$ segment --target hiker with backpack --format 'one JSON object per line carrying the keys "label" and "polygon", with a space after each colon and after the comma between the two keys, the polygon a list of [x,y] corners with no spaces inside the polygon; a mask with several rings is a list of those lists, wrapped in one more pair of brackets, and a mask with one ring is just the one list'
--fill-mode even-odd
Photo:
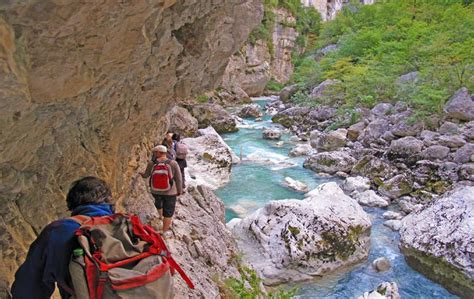
{"label": "hiker with backpack", "polygon": [[168,148],[162,145],[158,145],[152,149],[153,157],[149,162],[145,171],[142,175],[142,177],[149,177],[150,189],[151,193],[155,200],[155,206],[163,220],[163,236],[166,238],[172,237],[172,232],[170,228],[175,209],[177,196],[183,194],[182,179],[180,168],[176,161],[171,159],[167,156]]}
{"label": "hiker with backpack", "polygon": [[[50,298],[53,293],[57,283],[62,298],[69,298],[73,289],[71,278],[68,267],[72,252],[78,245],[73,233],[81,226],[74,219],[67,218],[55,221],[46,226],[30,247],[25,261],[15,274],[15,280],[12,286],[13,299]],[[66,198],[67,206],[73,216],[79,215],[92,216],[105,216],[113,214],[113,208],[111,204],[112,194],[108,186],[103,180],[93,177],[86,177],[73,183]]]}
{"label": "hiker with backpack", "polygon": [[185,170],[183,170],[187,167],[187,163],[186,158],[188,153],[188,149],[186,145],[181,141],[181,137],[178,133],[174,133],[172,139],[175,141],[174,146],[175,146],[176,160],[179,166],[181,171],[182,177],[183,190],[185,190]]}
{"label": "hiker with backpack", "polygon": [[173,298],[172,272],[178,272],[190,288],[194,288],[192,282],[171,256],[162,237],[148,225],[143,225],[137,216],[122,214],[113,214],[112,197],[111,190],[103,180],[90,176],[79,179],[72,184],[66,198],[67,206],[71,213],[71,217],[55,221],[46,226],[30,247],[25,261],[16,272],[11,291],[13,299],[44,299],[52,297],[56,283],[62,298],[91,299],[145,298]]}
{"label": "hiker with backpack", "polygon": [[167,158],[170,160],[175,160],[176,158],[175,146],[175,142],[172,137],[173,137],[174,134],[172,132],[168,131],[164,138],[161,144],[167,148]]}

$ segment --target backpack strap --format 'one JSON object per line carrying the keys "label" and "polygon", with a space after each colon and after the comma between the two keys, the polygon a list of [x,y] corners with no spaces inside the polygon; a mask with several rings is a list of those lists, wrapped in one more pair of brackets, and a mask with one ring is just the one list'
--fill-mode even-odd
{"label": "backpack strap", "polygon": [[161,255],[169,264],[172,269],[177,271],[188,286],[189,288],[194,289],[194,285],[190,279],[185,273],[184,271],[173,258],[170,253],[163,239],[151,226],[141,224],[138,216],[134,215],[130,217],[130,219],[133,225],[133,232],[144,240],[154,245],[150,248],[150,252]]}
{"label": "backpack strap", "polygon": [[90,220],[91,220],[92,217],[84,215],[75,215],[68,218],[66,218],[74,221],[80,225],[81,225]]}

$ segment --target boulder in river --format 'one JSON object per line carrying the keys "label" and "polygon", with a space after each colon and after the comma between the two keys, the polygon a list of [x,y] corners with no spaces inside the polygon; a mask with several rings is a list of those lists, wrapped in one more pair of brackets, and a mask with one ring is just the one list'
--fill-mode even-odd
{"label": "boulder in river", "polygon": [[399,158],[403,159],[416,160],[417,155],[422,151],[423,146],[423,142],[412,136],[402,138],[398,139],[392,141],[387,155],[389,159],[395,159]]}
{"label": "boulder in river", "polygon": [[383,182],[378,191],[383,195],[393,199],[409,194],[413,189],[413,183],[412,179],[408,176],[403,174],[399,174],[388,180]]}
{"label": "boulder in river", "polygon": [[289,152],[289,156],[292,157],[305,156],[310,154],[313,150],[313,149],[310,144],[304,143],[306,144],[298,144]]}
{"label": "boulder in river", "polygon": [[293,124],[303,122],[308,114],[309,112],[309,108],[303,107],[292,107],[275,114],[272,118],[273,123],[278,123],[282,125],[287,128],[290,128]]}
{"label": "boulder in river", "polygon": [[354,192],[355,191],[359,192],[363,192],[370,189],[370,180],[367,178],[359,176],[355,176],[357,177],[348,177],[344,182],[342,186],[342,188],[345,192],[350,193]]}
{"label": "boulder in river", "polygon": [[334,174],[338,172],[349,172],[355,164],[356,160],[345,151],[334,151],[332,152],[325,152],[314,154],[307,158],[304,163],[303,166],[316,172],[321,172],[330,174]]}
{"label": "boulder in river", "polygon": [[198,129],[198,123],[197,119],[192,116],[189,111],[182,107],[175,106],[167,115],[169,122],[168,130],[172,132],[180,134],[183,137],[191,137],[195,135]]}
{"label": "boulder in river", "polygon": [[347,133],[347,129],[338,129],[338,130],[327,132],[322,132],[317,138],[317,140],[312,140],[311,144],[319,151],[332,151],[340,148],[346,146]]}
{"label": "boulder in river", "polygon": [[373,180],[375,179],[382,180],[386,179],[390,177],[395,173],[395,169],[389,164],[383,160],[375,156],[371,155],[366,155],[360,159],[355,165],[351,171],[351,175],[360,175],[369,178]]}
{"label": "boulder in river", "polygon": [[433,160],[441,160],[445,159],[448,155],[450,151],[450,148],[440,145],[432,145],[422,151],[421,155],[424,159]]}
{"label": "boulder in river", "polygon": [[293,85],[289,85],[285,87],[280,91],[279,98],[281,101],[285,103],[290,102],[292,96],[298,89],[298,85],[294,84]]}
{"label": "boulder in river", "polygon": [[443,135],[452,135],[459,134],[460,132],[459,126],[456,124],[452,122],[445,122],[439,127],[438,132],[439,133]]}
{"label": "boulder in river", "polygon": [[379,272],[381,272],[388,271],[391,267],[390,261],[386,258],[385,257],[381,257],[376,259],[372,262],[373,267]]}
{"label": "boulder in river", "polygon": [[367,124],[363,121],[361,121],[359,122],[354,124],[350,126],[347,130],[347,137],[352,141],[356,141],[360,135],[363,130],[365,129],[366,125]]}
{"label": "boulder in river", "polygon": [[239,159],[211,126],[205,129],[201,129],[197,132],[202,135],[195,138],[185,138],[183,141],[187,146],[189,150],[187,158],[188,164],[187,172],[191,176],[187,180],[189,183],[194,182],[195,184],[207,186],[212,189],[216,189],[224,185],[229,181],[232,164],[237,163]]}
{"label": "boulder in river", "polygon": [[455,162],[459,163],[463,163],[474,162],[474,144],[472,143],[468,143],[462,147],[457,150],[454,158]]}
{"label": "boulder in river", "polygon": [[450,148],[459,148],[465,145],[466,143],[465,139],[460,135],[443,135],[439,137],[438,142],[440,144],[444,146],[446,146]]}
{"label": "boulder in river", "polygon": [[335,86],[341,83],[341,81],[336,79],[327,79],[321,83],[317,86],[311,91],[310,96],[313,99],[321,99],[319,98],[334,96],[335,90],[334,86]]}
{"label": "boulder in river", "polygon": [[332,118],[336,114],[337,110],[337,109],[332,107],[326,106],[319,106],[310,111],[308,117],[311,121],[315,120],[321,122],[326,121]]}
{"label": "boulder in river", "polygon": [[235,221],[230,229],[236,238],[239,248],[243,253],[243,259],[254,267],[258,273],[262,275],[265,284],[272,285],[288,282],[304,280],[331,272],[339,268],[364,260],[368,255],[371,223],[369,217],[355,200],[344,194],[337,184],[333,182],[324,184],[311,192],[312,196],[302,200],[293,199],[272,201],[239,222]]}
{"label": "boulder in river", "polygon": [[404,218],[400,233],[400,247],[409,265],[429,278],[443,285],[449,290],[463,298],[471,298],[474,293],[474,286],[473,282],[474,276],[473,250],[474,238],[474,186],[459,186],[434,201],[422,210],[411,214]]}
{"label": "boulder in river", "polygon": [[207,103],[203,104],[198,104],[190,105],[188,108],[193,116],[198,120],[199,128],[205,128],[211,126],[219,133],[234,132],[238,130],[235,119],[221,106],[217,104],[213,103]]}
{"label": "boulder in river", "polygon": [[383,208],[388,206],[389,202],[378,195],[372,190],[367,190],[363,192],[354,192],[353,195],[354,199],[356,199],[360,205],[368,206],[373,207],[378,207]]}
{"label": "boulder in river", "polygon": [[391,219],[393,220],[388,220],[384,222],[384,225],[388,227],[392,230],[395,231],[399,231],[400,228],[402,224],[402,222],[401,220]]}
{"label": "boulder in river", "polygon": [[370,292],[366,292],[361,296],[358,297],[358,299],[399,299],[401,298],[399,293],[397,284],[394,282],[383,282],[374,290]]}
{"label": "boulder in river", "polygon": [[393,220],[399,220],[403,218],[403,215],[401,213],[393,211],[388,211],[383,213],[383,217],[384,219]]}
{"label": "boulder in river", "polygon": [[275,129],[264,129],[262,133],[262,135],[264,139],[273,140],[278,140],[281,138],[282,134],[283,133],[279,130]]}
{"label": "boulder in river", "polygon": [[474,102],[473,98],[469,93],[468,88],[463,87],[457,91],[450,99],[445,105],[444,110],[449,117],[460,120],[465,121],[469,121],[474,120]]}
{"label": "boulder in river", "polygon": [[384,118],[378,118],[367,125],[358,136],[358,140],[362,142],[367,145],[378,141],[382,136],[385,133],[390,130],[390,124],[388,120]]}
{"label": "boulder in river", "polygon": [[258,118],[262,117],[263,114],[259,105],[257,104],[248,104],[250,105],[246,105],[243,107],[241,109],[238,113],[238,116],[244,118]]}
{"label": "boulder in river", "polygon": [[284,184],[288,187],[296,191],[301,192],[307,192],[308,190],[308,186],[305,184],[299,181],[293,179],[289,177],[285,177],[284,180]]}

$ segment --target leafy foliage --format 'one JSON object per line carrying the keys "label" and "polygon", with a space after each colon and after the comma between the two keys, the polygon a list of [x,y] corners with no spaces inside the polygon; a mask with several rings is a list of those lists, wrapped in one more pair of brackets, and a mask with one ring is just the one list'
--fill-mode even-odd
{"label": "leafy foliage", "polygon": [[[345,98],[345,107],[364,106],[370,107],[381,101],[404,101],[417,110],[432,113],[440,112],[447,99],[462,86],[466,86],[469,90],[474,91],[474,37],[474,5],[471,1],[453,0],[447,1],[441,0],[425,1],[407,0],[391,1],[387,0],[364,6],[353,4],[346,6],[336,19],[323,24],[315,47],[308,50],[305,55],[295,60],[295,73],[291,79],[292,83],[299,83],[306,92],[312,87],[327,79],[337,79],[342,81],[341,88]],[[398,83],[396,79],[408,72],[419,72],[415,81],[404,84]],[[330,52],[316,60],[314,55],[323,47],[337,43],[338,50]]]}
{"label": "leafy foliage", "polygon": [[284,88],[284,84],[280,83],[276,81],[272,78],[267,84],[265,88],[266,90],[273,91],[280,91]]}
{"label": "leafy foliage", "polygon": [[251,268],[242,264],[241,256],[237,254],[234,258],[238,270],[241,277],[239,278],[230,277],[223,282],[217,278],[213,278],[218,282],[221,294],[221,297],[232,299],[252,299],[259,298],[282,299],[291,299],[296,293],[297,289],[293,288],[289,290],[279,288],[267,293],[264,290],[261,278],[257,274],[254,269]]}
{"label": "leafy foliage", "polygon": [[277,8],[283,8],[289,11],[296,19],[296,24],[285,23],[281,25],[290,27],[294,27],[299,34],[296,41],[299,46],[303,48],[313,43],[321,28],[321,15],[312,7],[303,7],[300,0],[264,0],[264,16],[261,24],[252,31],[248,40],[250,43],[255,44],[257,40],[265,40],[269,49],[273,49],[272,33],[275,25],[276,16],[273,10]]}

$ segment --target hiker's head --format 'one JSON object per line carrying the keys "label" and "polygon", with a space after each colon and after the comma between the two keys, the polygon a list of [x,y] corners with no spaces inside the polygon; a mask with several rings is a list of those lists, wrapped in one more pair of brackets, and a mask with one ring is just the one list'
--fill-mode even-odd
{"label": "hiker's head", "polygon": [[162,145],[157,145],[159,146],[155,146],[152,150],[156,156],[156,157],[160,158],[161,157],[166,157],[167,153],[167,147]]}
{"label": "hiker's head", "polygon": [[172,141],[173,133],[173,132],[168,131],[165,137],[166,140],[168,141]]}
{"label": "hiker's head", "polygon": [[172,139],[179,142],[180,140],[180,134],[176,133],[174,133],[172,137]]}
{"label": "hiker's head", "polygon": [[92,176],[88,176],[80,179],[72,183],[66,198],[67,205],[68,209],[72,211],[77,207],[81,205],[92,204],[102,204],[111,203],[112,199],[112,194],[110,189],[108,185],[102,180],[98,178]]}

